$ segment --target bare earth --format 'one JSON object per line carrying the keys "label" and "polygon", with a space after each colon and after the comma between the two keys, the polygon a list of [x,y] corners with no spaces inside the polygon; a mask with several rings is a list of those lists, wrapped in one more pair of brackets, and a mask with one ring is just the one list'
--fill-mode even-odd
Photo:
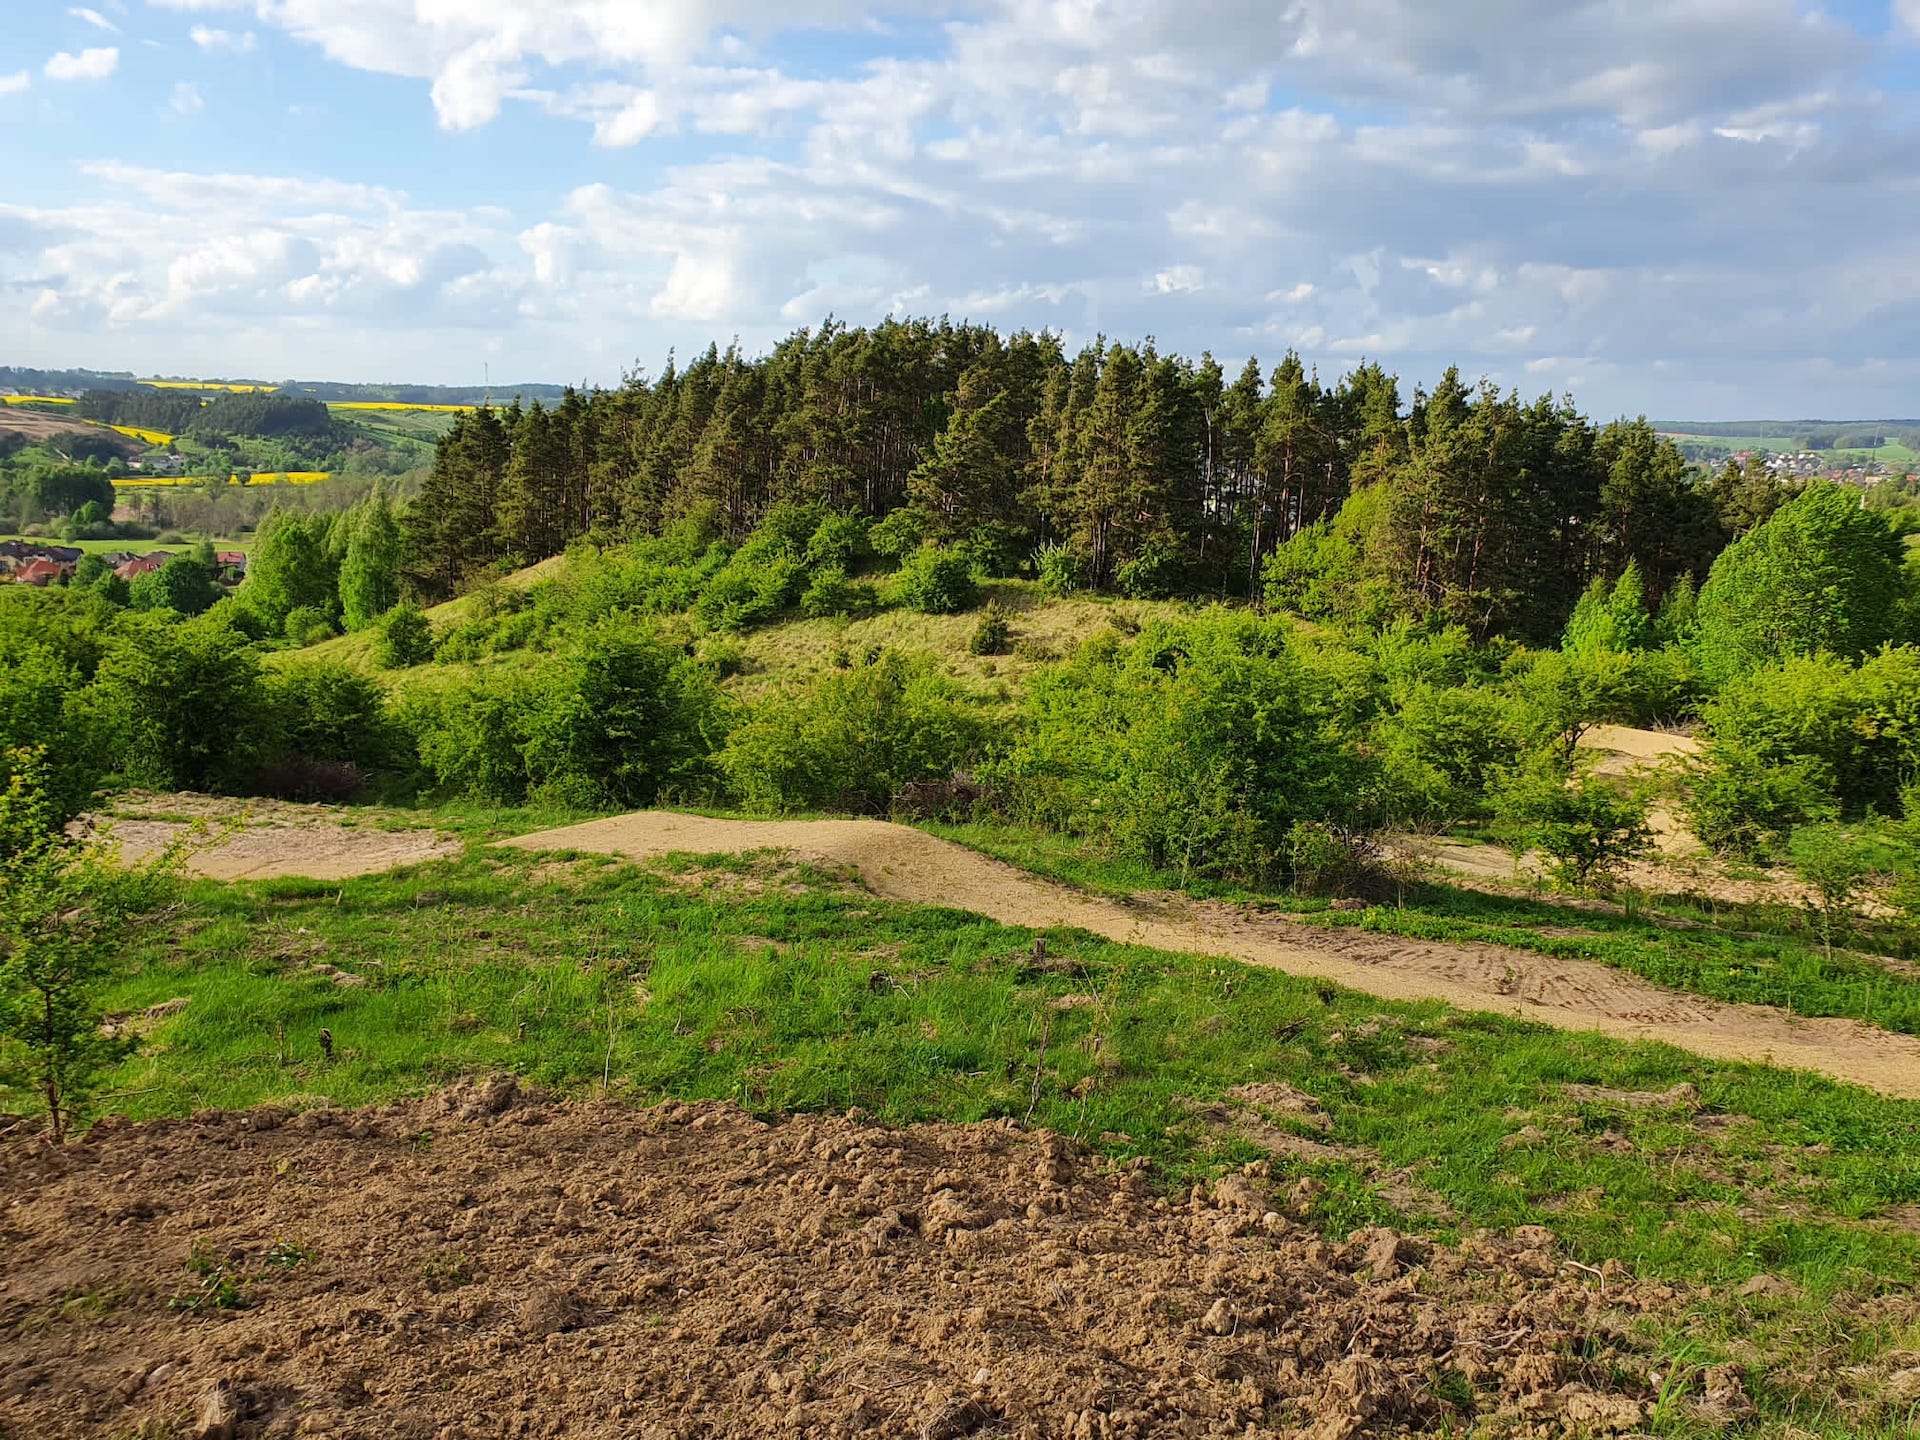
{"label": "bare earth", "polygon": [[[1066,1140],[1001,1124],[890,1129],[829,1116],[762,1122],[728,1105],[549,1104],[502,1077],[376,1111],[216,1113],[135,1126],[106,1120],[73,1146],[0,1135],[0,1436],[442,1440],[531,1435],[660,1440],[715,1436],[1043,1437],[1076,1440],[1217,1435],[1318,1440],[1460,1429],[1461,1384],[1506,1433],[1591,1436],[1639,1430],[1662,1380],[1630,1330],[1642,1316],[1673,1319],[1693,1296],[1637,1282],[1623,1266],[1573,1267],[1537,1228],[1440,1247],[1374,1228],[1332,1245],[1296,1222],[1297,1196],[1271,1194],[1257,1167],[1168,1202],[1136,1170],[1101,1171]],[[1708,1371],[1703,1399],[1741,1399],[1738,1375]]]}
{"label": "bare earth", "polygon": [[650,810],[503,841],[526,850],[598,852],[639,859],[675,853],[706,854],[774,850],[853,870],[868,888],[884,898],[967,910],[1006,924],[1031,928],[1076,927],[1117,941],[1166,950],[1223,956],[1330,981],[1395,1000],[1439,999],[1466,1009],[1504,1013],[1565,1029],[1597,1031],[1625,1039],[1662,1041],[1707,1056],[1813,1070],[1895,1096],[1920,1099],[1920,1039],[1841,1019],[1805,1019],[1768,1007],[1734,1005],[1670,991],[1601,964],[1552,958],[1490,945],[1424,942],[1366,932],[1302,926],[1236,906],[1161,893],[1111,901],[1055,884],[909,827],[871,820],[745,821]]}
{"label": "bare earth", "polygon": [[192,794],[142,796],[124,803],[121,814],[88,821],[95,830],[119,845],[123,859],[136,862],[148,859],[183,838],[190,844],[187,872],[204,878],[230,880],[293,877],[338,880],[431,861],[459,852],[459,841],[427,829],[388,830],[340,823],[342,812],[335,807],[262,800],[239,802]]}

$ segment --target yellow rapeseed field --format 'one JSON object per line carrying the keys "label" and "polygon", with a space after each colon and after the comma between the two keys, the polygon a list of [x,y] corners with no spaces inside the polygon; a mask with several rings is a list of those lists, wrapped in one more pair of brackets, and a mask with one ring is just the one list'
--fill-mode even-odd
{"label": "yellow rapeseed field", "polygon": [[108,428],[127,436],[138,439],[155,446],[168,446],[176,439],[172,434],[136,426],[110,425]]}
{"label": "yellow rapeseed field", "polygon": [[42,404],[66,406],[76,404],[74,397],[35,396],[31,395],[0,395],[0,402],[10,405],[25,405]]}

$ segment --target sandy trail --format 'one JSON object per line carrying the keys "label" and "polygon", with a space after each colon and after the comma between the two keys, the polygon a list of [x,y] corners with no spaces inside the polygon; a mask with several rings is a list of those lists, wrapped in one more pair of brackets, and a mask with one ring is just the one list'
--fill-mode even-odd
{"label": "sandy trail", "polygon": [[1079,928],[1112,940],[1170,951],[1216,955],[1326,980],[1393,1000],[1438,999],[1466,1009],[1507,1014],[1559,1028],[1665,1042],[1705,1056],[1811,1070],[1902,1098],[1920,1098],[1920,1040],[1848,1020],[1799,1018],[1773,1008],[1725,1003],[1667,990],[1597,963],[1558,959],[1491,945],[1425,942],[1361,931],[1298,925],[1237,906],[1158,893],[1114,901],[1072,890],[909,827],[871,820],[746,821],[651,810],[503,841],[526,850],[578,850],[640,859],[675,853],[714,854],[770,849],[852,869],[881,898],[962,909],[1021,928]]}

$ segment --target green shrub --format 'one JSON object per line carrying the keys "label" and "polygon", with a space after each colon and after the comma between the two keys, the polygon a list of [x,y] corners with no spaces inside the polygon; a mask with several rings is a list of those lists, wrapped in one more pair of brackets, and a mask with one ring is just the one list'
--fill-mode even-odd
{"label": "green shrub", "polygon": [[800,602],[802,614],[807,618],[854,617],[872,614],[878,607],[878,593],[870,583],[849,580],[843,570],[832,565],[816,571]]}
{"label": "green shrub", "polygon": [[1810,821],[1833,818],[1840,810],[1833,796],[1831,769],[1805,756],[1773,764],[1738,743],[1716,742],[1687,772],[1685,808],[1691,830],[1703,844],[1719,853],[1753,859],[1777,847],[1794,828]]}
{"label": "green shrub", "polygon": [[1855,907],[1876,877],[1873,842],[1859,831],[1828,823],[1803,826],[1791,832],[1786,848],[1797,877],[1813,892],[1815,912],[1829,953],[1836,934],[1844,934],[1856,918]]}
{"label": "green shrub", "polygon": [[1818,481],[1726,549],[1716,561],[1697,599],[1695,649],[1702,669],[1716,685],[1748,670],[1787,658],[1825,653],[1852,660],[1887,642],[1913,638],[1903,632],[1911,621],[1912,581],[1904,569],[1904,548],[1880,513],[1863,509],[1856,493]]}
{"label": "green shrub", "polygon": [[338,633],[328,612],[318,607],[297,607],[288,613],[284,625],[285,637],[296,645],[303,647],[319,643],[334,637]]}
{"label": "green shrub", "polygon": [[1906,646],[1880,653],[1856,666],[1834,656],[1793,657],[1749,672],[1728,683],[1703,712],[1710,736],[1709,756],[1736,751],[1751,764],[1790,767],[1805,762],[1846,814],[1857,815],[1873,808],[1884,813],[1896,807],[1902,779],[1920,772],[1920,648]]}
{"label": "green shrub", "polygon": [[1068,546],[1055,542],[1043,546],[1036,554],[1036,567],[1043,592],[1050,597],[1059,598],[1082,588],[1084,582],[1082,567],[1079,558]]}
{"label": "green shrub", "polygon": [[435,656],[435,644],[431,625],[424,613],[410,602],[402,602],[376,622],[375,663],[383,669],[401,669],[428,663]]}
{"label": "green shrub", "polygon": [[1064,831],[1187,874],[1269,879],[1284,869],[1289,832],[1296,821],[1354,816],[1372,768],[1339,722],[1326,687],[1287,644],[1281,625],[1225,613],[1178,626],[1150,625],[1129,644],[1115,632],[1089,640],[1071,663],[1034,676],[1014,743],[992,772],[1012,813],[1032,823]]}
{"label": "green shrub", "polygon": [[127,616],[118,642],[100,665],[98,683],[105,710],[126,740],[120,767],[126,779],[152,788],[202,791],[243,788],[272,744],[271,708],[257,657],[246,637],[224,623],[218,611],[189,621],[173,623],[155,616]]}
{"label": "green shrub", "polygon": [[969,766],[982,750],[988,731],[983,718],[929,662],[887,654],[872,663],[822,673],[801,689],[766,696],[732,734],[717,760],[734,797],[746,807],[767,811],[818,808],[884,814],[893,796],[911,782],[944,779]]}
{"label": "green shrub", "polygon": [[959,550],[927,546],[914,551],[904,559],[895,578],[896,591],[902,603],[912,609],[926,614],[953,614],[972,607],[978,600],[978,591],[969,557]]}
{"label": "green shrub", "polygon": [[857,515],[837,513],[823,519],[807,542],[802,558],[813,570],[836,569],[843,574],[851,573],[862,560],[872,553],[867,522]]}
{"label": "green shrub", "polygon": [[1011,624],[1006,611],[996,603],[988,603],[968,641],[968,652],[979,657],[1006,654],[1011,636]]}
{"label": "green shrub", "polygon": [[1496,800],[1496,824],[1506,846],[1517,856],[1537,849],[1549,859],[1554,880],[1572,890],[1583,891],[1612,881],[1629,861],[1650,852],[1652,839],[1649,817],[1651,797],[1644,787],[1576,771],[1570,776],[1564,766],[1540,758],[1514,772]]}
{"label": "green shrub", "polygon": [[270,782],[278,774],[292,779],[290,785],[265,785],[271,794],[300,785],[303,765],[351,765],[362,779],[402,776],[412,771],[411,748],[403,730],[393,721],[380,686],[358,671],[339,663],[308,660],[288,665],[266,676],[267,698],[280,751],[278,761],[268,763],[266,774]]}
{"label": "green shrub", "polygon": [[1115,586],[1122,594],[1139,599],[1164,599],[1179,593],[1186,581],[1184,561],[1176,546],[1166,542],[1152,541],[1143,546],[1140,552],[1119,566],[1115,576]]}

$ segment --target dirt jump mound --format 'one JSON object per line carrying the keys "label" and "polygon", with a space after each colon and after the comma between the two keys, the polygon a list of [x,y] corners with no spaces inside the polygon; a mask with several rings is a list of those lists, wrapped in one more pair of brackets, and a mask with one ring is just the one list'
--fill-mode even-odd
{"label": "dirt jump mound", "polygon": [[832,1117],[762,1122],[729,1105],[548,1104],[503,1078],[377,1111],[221,1114],[140,1125],[103,1123],[75,1146],[0,1138],[0,1433],[9,1436],[349,1437],[646,1436],[1145,1437],[1218,1434],[1325,1439],[1461,1428],[1470,1417],[1509,1416],[1524,1434],[1606,1434],[1637,1428],[1658,1384],[1629,1331],[1637,1317],[1684,1303],[1670,1288],[1639,1285],[1621,1266],[1575,1267],[1537,1229],[1440,1248],[1379,1228],[1331,1242],[1297,1221],[1310,1191],[1271,1194],[1259,1174],[1233,1173],[1203,1192],[1160,1197],[1138,1168],[1099,1169],[1067,1140],[996,1124],[890,1129]]}

